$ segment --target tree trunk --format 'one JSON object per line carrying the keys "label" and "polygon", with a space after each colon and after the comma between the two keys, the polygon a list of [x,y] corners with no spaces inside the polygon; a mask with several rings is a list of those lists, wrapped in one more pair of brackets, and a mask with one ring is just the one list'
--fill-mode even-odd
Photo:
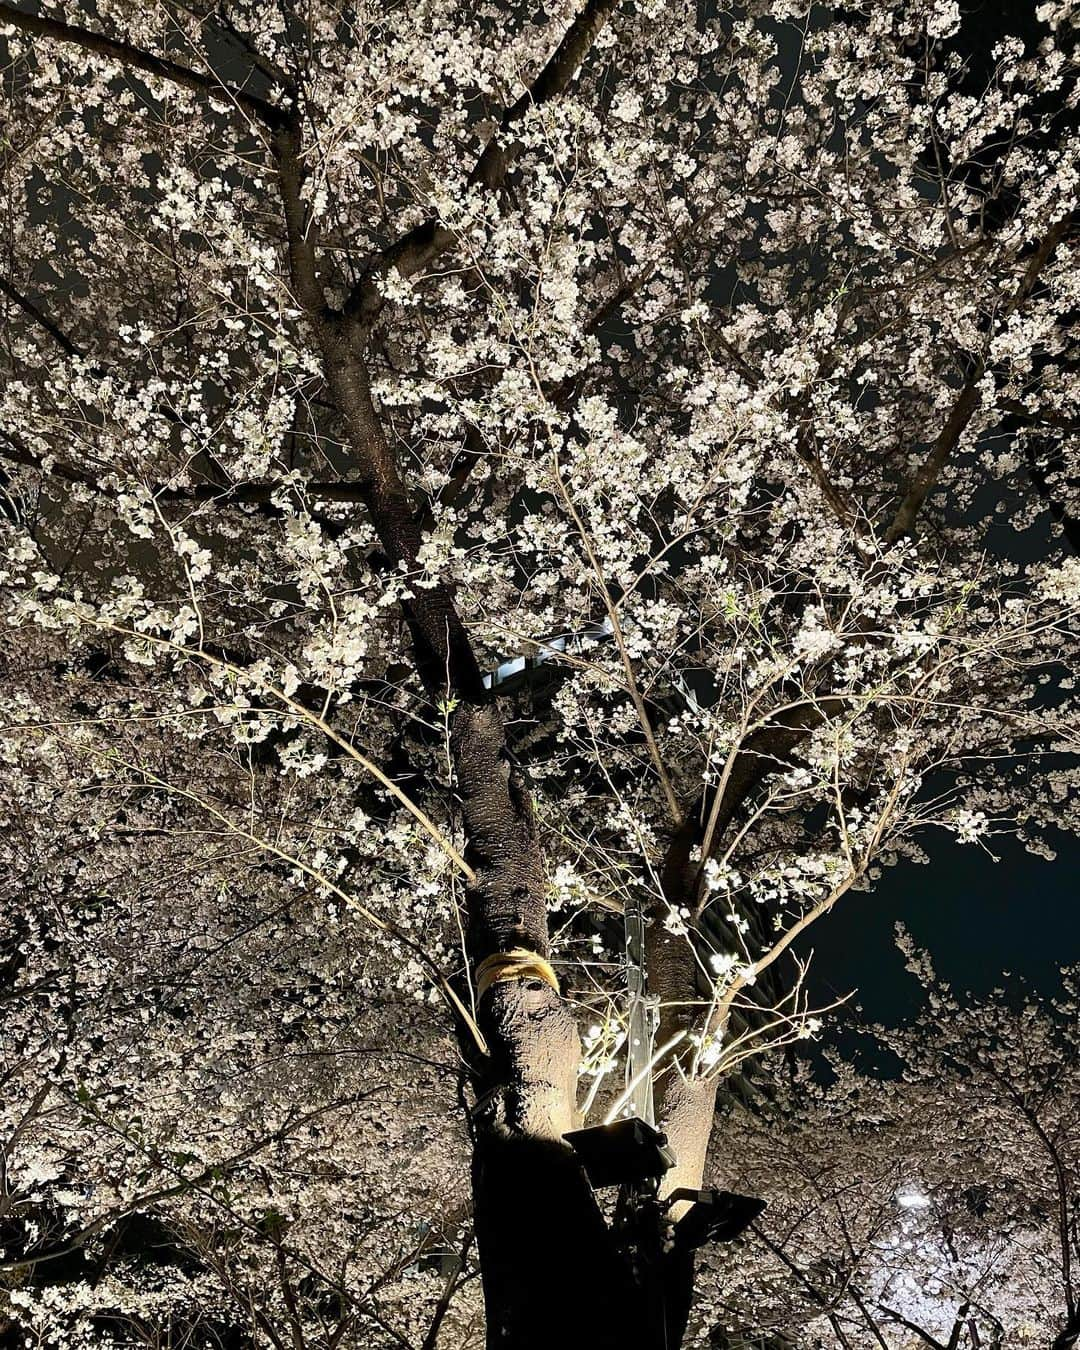
{"label": "tree trunk", "polygon": [[579,1041],[570,1012],[554,989],[538,982],[518,981],[496,984],[485,998],[481,1026],[493,1049],[490,1077],[495,1080],[476,1113],[472,1173],[476,1231],[484,1290],[489,1350],[551,1350],[552,1346],[626,1347],[633,1344],[630,1317],[636,1294],[579,1162],[561,1137],[576,1124],[574,1102]]}
{"label": "tree trunk", "polygon": [[[634,1343],[630,1313],[636,1297],[629,1274],[582,1169],[562,1136],[579,1125],[576,1099],[580,1044],[573,1012],[557,991],[542,979],[516,978],[494,983],[481,998],[478,1020],[491,1054],[477,1066],[478,1104],[473,1113],[474,1154],[472,1172],[476,1231],[485,1298],[488,1350],[550,1350],[553,1346],[626,1347]],[[529,798],[505,751],[501,721],[493,707],[465,706],[455,715],[452,742],[475,882],[468,889],[468,950],[474,967],[494,953],[522,947],[546,959],[549,950],[545,879]]]}

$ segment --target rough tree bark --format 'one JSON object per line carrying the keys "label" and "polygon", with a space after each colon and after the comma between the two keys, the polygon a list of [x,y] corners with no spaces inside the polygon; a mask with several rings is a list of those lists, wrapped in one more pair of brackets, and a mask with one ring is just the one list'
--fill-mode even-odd
{"label": "rough tree bark", "polygon": [[[576,1098],[580,1045],[573,1013],[558,992],[543,980],[525,978],[495,982],[480,1001],[480,1025],[491,1052],[477,1070],[478,1105],[473,1114],[475,1222],[485,1295],[488,1346],[539,1347],[571,1341],[592,1346],[633,1345],[629,1316],[634,1297],[630,1282],[584,1174],[561,1136],[578,1125]],[[468,893],[468,951],[474,966],[494,953],[523,947],[546,958],[549,950],[544,872],[529,799],[519,774],[506,757],[502,724],[494,707],[463,706],[455,715],[452,742],[475,881]]]}

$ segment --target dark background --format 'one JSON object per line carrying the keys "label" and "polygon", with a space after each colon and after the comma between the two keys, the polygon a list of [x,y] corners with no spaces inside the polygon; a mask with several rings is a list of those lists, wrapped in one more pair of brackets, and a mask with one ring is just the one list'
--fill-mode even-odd
{"label": "dark background", "polygon": [[1058,834],[1055,861],[1031,855],[1011,836],[992,837],[988,842],[998,861],[980,846],[958,845],[942,830],[923,840],[930,864],[917,866],[905,860],[883,872],[871,891],[844,895],[834,911],[809,932],[801,953],[814,953],[808,983],[812,1000],[820,1004],[857,990],[841,1020],[868,1020],[896,1024],[917,1011],[921,1003],[919,983],[905,969],[905,958],[895,945],[895,924],[902,921],[918,945],[929,951],[938,975],[959,990],[981,995],[996,987],[1023,983],[1045,996],[1057,991],[1061,965],[1080,962],[1080,908],[1077,881],[1080,871],[1080,838]]}

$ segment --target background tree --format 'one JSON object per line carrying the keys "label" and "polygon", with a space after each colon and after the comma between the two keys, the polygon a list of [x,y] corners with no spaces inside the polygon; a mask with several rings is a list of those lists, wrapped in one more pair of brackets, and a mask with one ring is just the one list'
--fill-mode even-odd
{"label": "background tree", "polygon": [[[595,0],[542,13],[503,4],[411,8],[120,3],[75,13],[0,4],[5,56],[3,391],[0,406],[8,663],[5,724],[9,1132],[12,1296],[97,1335],[240,1337],[296,1345],[435,1343],[467,1273],[474,1230],[490,1346],[635,1343],[645,1319],[623,1240],[562,1141],[582,1112],[611,1110],[622,982],[620,910],[644,910],[650,991],[660,1002],[655,1111],[677,1157],[661,1195],[703,1178],[718,1084],[756,1050],[814,1032],[798,978],[755,998],[805,929],[938,824],[968,840],[1015,827],[1035,846],[1075,821],[1075,556],[1076,80],[1073,6],[1044,4],[970,68],[952,0],[804,12],[787,3],[730,12]],[[136,1213],[170,1227],[161,1290],[112,1283]],[[677,1246],[661,1258],[667,1343],[677,1344],[690,1311],[692,1255]],[[430,1255],[435,1215],[455,1234],[427,1297],[409,1297],[402,1278]]]}
{"label": "background tree", "polygon": [[700,1316],[714,1323],[713,1343],[849,1347],[936,1347],[1073,1346],[1077,1341],[1076,1271],[1080,1122],[1077,1118],[1076,970],[1067,971],[1056,999],[1000,989],[982,1001],[959,997],[935,978],[926,955],[908,949],[930,999],[922,1014],[901,1028],[873,1030],[873,1057],[896,1075],[860,1071],[837,1057],[828,1088],[802,1072],[789,1081],[765,1116],[741,1112],[724,1131],[729,1157],[719,1164],[730,1182],[771,1186],[772,1204],[747,1247],[715,1259],[714,1270],[700,1280]]}

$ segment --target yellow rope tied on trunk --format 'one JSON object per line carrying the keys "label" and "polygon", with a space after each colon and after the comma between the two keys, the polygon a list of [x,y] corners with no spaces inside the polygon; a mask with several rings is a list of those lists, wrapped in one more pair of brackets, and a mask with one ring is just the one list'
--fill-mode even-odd
{"label": "yellow rope tied on trunk", "polygon": [[547,984],[559,994],[559,984],[552,966],[540,954],[518,947],[506,952],[495,952],[483,960],[476,968],[477,1000],[481,1000],[489,989],[498,982],[513,980],[538,979]]}

